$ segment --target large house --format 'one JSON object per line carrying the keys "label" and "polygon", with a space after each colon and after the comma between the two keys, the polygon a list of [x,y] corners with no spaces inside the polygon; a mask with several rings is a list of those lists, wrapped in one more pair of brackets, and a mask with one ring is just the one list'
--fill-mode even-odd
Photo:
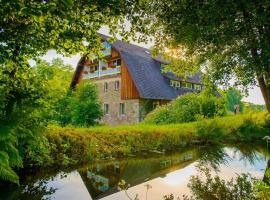
{"label": "large house", "polygon": [[201,72],[186,78],[176,76],[172,73],[168,72],[163,72],[162,68],[165,63],[161,59],[153,58],[149,49],[141,47],[118,40],[112,44],[107,42],[107,37],[103,35],[103,40],[104,50],[102,51],[103,59],[96,59],[90,60],[85,57],[80,60],[81,64],[77,66],[71,85],[73,88],[77,83],[91,81],[97,84],[100,98],[104,111],[104,115],[101,120],[101,123],[113,125],[122,124],[132,124],[143,120],[144,116],[158,105],[165,104],[179,96],[191,92],[198,92],[202,91]]}

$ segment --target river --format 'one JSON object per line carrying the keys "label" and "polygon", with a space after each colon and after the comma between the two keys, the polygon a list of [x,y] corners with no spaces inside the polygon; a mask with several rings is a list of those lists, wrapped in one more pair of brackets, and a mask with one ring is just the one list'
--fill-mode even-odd
{"label": "river", "polygon": [[[41,199],[68,200],[90,200],[94,199],[113,200],[125,200],[133,199],[137,196],[141,200],[164,200],[163,196],[172,194],[176,197],[180,197],[184,194],[190,195],[190,190],[187,186],[191,176],[200,173],[197,166],[207,166],[211,169],[211,173],[218,176],[223,179],[228,180],[242,173],[248,173],[257,178],[262,179],[268,162],[269,156],[265,146],[249,146],[201,147],[190,149],[182,150],[172,153],[165,153],[157,152],[129,158],[125,159],[118,159],[106,161],[101,161],[70,169],[51,170],[47,169],[33,172],[23,172],[20,187],[5,187],[0,188],[0,199],[3,200],[37,200]],[[118,182],[125,181],[126,190],[120,190]]]}

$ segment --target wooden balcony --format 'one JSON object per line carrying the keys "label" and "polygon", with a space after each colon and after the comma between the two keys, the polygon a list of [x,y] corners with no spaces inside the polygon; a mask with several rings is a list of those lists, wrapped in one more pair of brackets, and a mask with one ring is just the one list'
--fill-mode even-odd
{"label": "wooden balcony", "polygon": [[120,66],[117,66],[113,68],[107,68],[104,70],[101,69],[93,72],[84,73],[83,75],[83,79],[88,79],[100,77],[112,75],[116,74],[120,74],[121,70],[120,71]]}

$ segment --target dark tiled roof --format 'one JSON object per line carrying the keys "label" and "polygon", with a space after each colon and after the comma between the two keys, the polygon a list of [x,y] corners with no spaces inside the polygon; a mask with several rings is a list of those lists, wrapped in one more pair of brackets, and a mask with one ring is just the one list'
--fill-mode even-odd
{"label": "dark tiled roof", "polygon": [[[161,65],[158,59],[154,59],[152,58],[150,50],[148,49],[131,44],[118,40],[111,45],[120,53],[120,54],[126,65],[130,74],[139,93],[141,98],[150,99],[156,99],[171,100],[175,98],[180,95],[191,92],[194,92],[194,90],[181,88],[178,90],[176,90],[170,86],[169,79],[185,80],[175,76],[171,73],[161,74]],[[187,79],[187,81],[194,83],[201,83],[200,78],[201,73]],[[103,39],[107,40],[107,36],[102,35]]]}
{"label": "dark tiled roof", "polygon": [[171,72],[166,72],[168,73],[163,74],[170,79],[178,80],[180,81],[184,81],[192,83],[195,83],[202,84],[202,76],[201,78],[202,74],[201,72],[196,73],[192,76],[188,76],[186,79],[183,77],[179,77],[174,74]]}

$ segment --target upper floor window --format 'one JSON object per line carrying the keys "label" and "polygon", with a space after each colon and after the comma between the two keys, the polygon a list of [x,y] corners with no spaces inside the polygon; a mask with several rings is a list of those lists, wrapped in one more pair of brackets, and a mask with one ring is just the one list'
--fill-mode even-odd
{"label": "upper floor window", "polygon": [[98,65],[95,65],[90,67],[90,72],[94,72],[98,70]]}
{"label": "upper floor window", "polygon": [[116,60],[113,61],[113,66],[121,66],[121,59],[118,59]]}
{"label": "upper floor window", "polygon": [[179,81],[171,80],[170,81],[170,85],[175,88],[178,89],[182,86],[181,85]]}
{"label": "upper floor window", "polygon": [[192,83],[185,82],[181,82],[181,87],[184,88],[188,88],[192,89]]}
{"label": "upper floor window", "polygon": [[118,79],[116,82],[115,80],[114,87],[117,92],[118,91],[120,86],[120,81]]}
{"label": "upper floor window", "polygon": [[[183,82],[182,80],[182,82],[174,80],[170,80],[170,85],[176,89],[185,88],[187,88],[192,89],[193,87],[193,84],[188,82]],[[195,89],[200,90],[201,90],[201,85],[196,84],[197,85]],[[195,83],[194,85],[195,87]]]}
{"label": "upper floor window", "polygon": [[119,112],[120,115],[124,115],[126,112],[125,108],[125,104],[124,103],[120,103]]}
{"label": "upper floor window", "polygon": [[109,104],[104,104],[104,114],[109,114]]}
{"label": "upper floor window", "polygon": [[108,82],[105,82],[104,85],[104,92],[107,92],[108,90]]}
{"label": "upper floor window", "polygon": [[194,84],[194,89],[197,90],[202,90],[202,86],[198,84]]}

